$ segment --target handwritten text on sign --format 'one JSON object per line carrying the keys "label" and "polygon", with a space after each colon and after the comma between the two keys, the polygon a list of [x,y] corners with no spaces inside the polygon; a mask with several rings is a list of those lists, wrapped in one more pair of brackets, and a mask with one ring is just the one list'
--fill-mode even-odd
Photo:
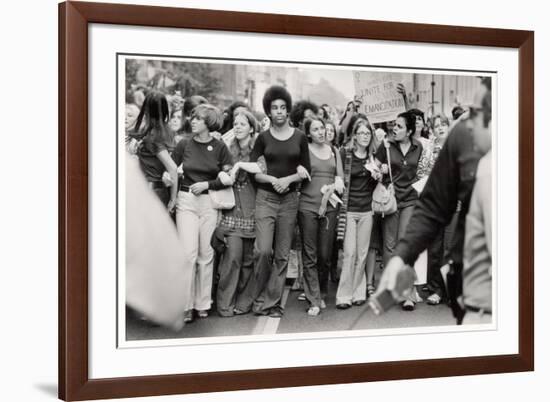
{"label": "handwritten text on sign", "polygon": [[405,111],[405,105],[402,95],[397,92],[397,84],[403,82],[402,74],[396,73],[364,72],[354,71],[354,80],[356,96],[362,101],[360,112],[365,113],[368,117],[372,124],[394,120],[398,114]]}

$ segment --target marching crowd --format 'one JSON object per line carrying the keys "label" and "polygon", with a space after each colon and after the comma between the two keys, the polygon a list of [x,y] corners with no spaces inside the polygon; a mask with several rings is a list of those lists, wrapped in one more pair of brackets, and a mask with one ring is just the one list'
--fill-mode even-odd
{"label": "marching crowd", "polygon": [[[463,252],[466,220],[478,162],[483,154],[470,139],[476,128],[476,115],[483,115],[483,107],[454,108],[451,119],[443,114],[427,117],[420,109],[409,109],[397,115],[394,121],[373,125],[360,110],[360,99],[349,102],[340,117],[331,105],[319,106],[307,100],[293,101],[291,94],[283,86],[271,86],[263,96],[263,112],[250,110],[246,103],[235,102],[223,112],[199,95],[187,97],[169,96],[158,90],[148,89],[140,102],[126,104],[126,142],[128,152],[136,158],[148,183],[175,221],[183,256],[181,268],[188,278],[186,305],[182,307],[185,322],[208,317],[214,306],[219,315],[226,317],[251,313],[279,318],[285,313],[281,304],[292,248],[300,253],[300,280],[304,293],[299,296],[308,302],[307,316],[318,316],[326,307],[329,279],[337,283],[336,308],[342,310],[362,305],[385,290],[391,290],[402,302],[402,309],[412,311],[421,298],[413,285],[399,295],[395,291],[395,278],[402,266],[412,266],[421,251],[428,249],[427,302],[432,305],[452,301],[453,293],[446,284],[440,268],[450,262],[455,268],[478,256]],[[375,285],[375,266],[380,258],[385,270],[377,289]],[[469,154],[453,155],[456,144],[466,141]],[[482,80],[483,100],[490,98],[490,80]],[[341,272],[336,270],[339,248],[342,252]],[[460,256],[449,257],[455,249],[460,249]]]}

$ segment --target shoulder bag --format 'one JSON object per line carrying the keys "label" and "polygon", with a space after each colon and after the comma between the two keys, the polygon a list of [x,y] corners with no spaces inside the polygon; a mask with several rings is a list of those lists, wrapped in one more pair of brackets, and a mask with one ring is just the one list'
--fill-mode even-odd
{"label": "shoulder bag", "polygon": [[382,216],[394,214],[397,210],[397,203],[394,190],[391,166],[390,145],[388,141],[384,139],[384,147],[386,148],[387,162],[390,179],[390,183],[387,187],[381,182],[378,183],[374,190],[372,198],[372,210],[374,214],[382,215]]}

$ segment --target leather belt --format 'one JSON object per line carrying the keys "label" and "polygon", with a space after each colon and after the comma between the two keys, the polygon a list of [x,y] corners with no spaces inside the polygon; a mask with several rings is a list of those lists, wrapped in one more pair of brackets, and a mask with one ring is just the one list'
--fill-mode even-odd
{"label": "leather belt", "polygon": [[[191,192],[190,188],[191,187],[186,185],[180,184],[179,187],[179,191],[186,192]],[[208,189],[202,192],[201,195],[204,194],[208,194]]]}

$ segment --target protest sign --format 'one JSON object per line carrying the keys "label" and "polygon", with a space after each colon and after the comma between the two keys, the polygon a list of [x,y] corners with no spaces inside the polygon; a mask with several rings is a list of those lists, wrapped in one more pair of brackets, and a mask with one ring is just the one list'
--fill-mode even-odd
{"label": "protest sign", "polygon": [[407,88],[409,84],[405,78],[411,74],[406,74],[385,72],[354,71],[354,81],[356,98],[362,101],[359,111],[366,114],[371,123],[379,123],[394,120],[398,114],[405,111],[405,105],[403,97],[397,90],[397,84],[402,83]]}

